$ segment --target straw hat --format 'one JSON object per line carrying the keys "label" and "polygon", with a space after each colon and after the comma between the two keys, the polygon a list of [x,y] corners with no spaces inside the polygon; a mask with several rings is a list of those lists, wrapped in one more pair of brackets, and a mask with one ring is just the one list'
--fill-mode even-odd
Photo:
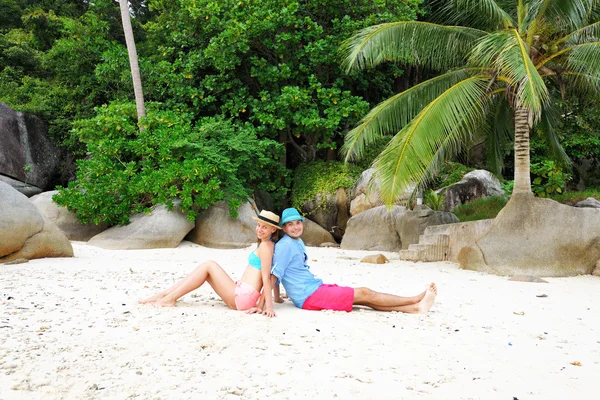
{"label": "straw hat", "polygon": [[257,217],[252,217],[253,219],[261,222],[267,225],[280,229],[279,222],[280,219],[278,215],[272,212],[266,210],[262,210]]}

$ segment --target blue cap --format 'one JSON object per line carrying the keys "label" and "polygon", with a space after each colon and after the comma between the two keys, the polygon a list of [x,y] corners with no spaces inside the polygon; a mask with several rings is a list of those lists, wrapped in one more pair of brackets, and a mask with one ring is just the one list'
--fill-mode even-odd
{"label": "blue cap", "polygon": [[282,215],[282,219],[279,226],[283,226],[284,224],[288,222],[297,220],[304,221],[304,217],[301,216],[297,209],[293,208],[288,208],[283,211]]}

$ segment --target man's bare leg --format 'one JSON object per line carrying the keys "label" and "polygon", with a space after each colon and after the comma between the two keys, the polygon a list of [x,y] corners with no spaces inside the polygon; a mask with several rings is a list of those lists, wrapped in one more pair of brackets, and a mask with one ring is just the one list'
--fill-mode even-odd
{"label": "man's bare leg", "polygon": [[437,294],[437,288],[435,284],[431,283],[424,292],[418,295],[409,297],[405,297],[376,292],[367,288],[356,288],[354,298],[353,304],[367,306],[376,310],[383,311],[396,311],[410,313],[420,313],[427,312],[431,307]]}

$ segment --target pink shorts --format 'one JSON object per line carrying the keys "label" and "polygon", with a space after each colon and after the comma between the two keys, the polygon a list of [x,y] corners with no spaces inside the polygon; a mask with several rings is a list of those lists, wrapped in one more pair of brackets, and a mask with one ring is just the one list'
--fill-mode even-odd
{"label": "pink shorts", "polygon": [[323,284],[309,297],[305,301],[302,308],[306,310],[324,310],[345,311],[350,312],[352,309],[354,297],[354,288],[327,284]]}
{"label": "pink shorts", "polygon": [[236,282],[235,295],[235,302],[237,310],[247,310],[255,306],[261,294],[253,287],[249,284],[242,281]]}

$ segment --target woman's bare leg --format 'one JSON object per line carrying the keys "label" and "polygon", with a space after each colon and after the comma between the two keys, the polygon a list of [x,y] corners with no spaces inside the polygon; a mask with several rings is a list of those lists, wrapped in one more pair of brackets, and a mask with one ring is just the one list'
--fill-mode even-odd
{"label": "woman's bare leg", "polygon": [[216,293],[221,297],[228,306],[235,309],[235,283],[219,265],[213,261],[208,261],[201,264],[191,273],[185,278],[170,288],[141,302],[144,303],[153,303],[160,306],[174,306],[177,299],[196,289],[206,282],[208,282]]}

